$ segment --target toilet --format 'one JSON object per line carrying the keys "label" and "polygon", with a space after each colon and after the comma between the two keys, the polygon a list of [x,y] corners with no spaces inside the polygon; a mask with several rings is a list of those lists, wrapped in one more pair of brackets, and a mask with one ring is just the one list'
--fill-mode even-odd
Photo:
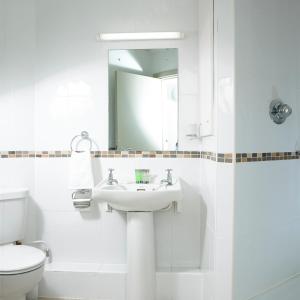
{"label": "toilet", "polygon": [[35,247],[23,245],[16,245],[15,241],[21,241],[24,239],[25,231],[26,214],[27,206],[28,190],[24,189],[6,190],[0,189],[0,300],[26,300],[26,294],[32,291],[37,285],[42,278],[44,270],[44,266],[46,258],[45,252]]}

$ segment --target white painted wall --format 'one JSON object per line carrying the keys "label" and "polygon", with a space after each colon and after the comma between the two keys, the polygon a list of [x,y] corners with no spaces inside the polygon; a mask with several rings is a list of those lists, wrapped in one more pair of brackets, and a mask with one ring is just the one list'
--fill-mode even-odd
{"label": "white painted wall", "polygon": [[[236,40],[236,152],[262,152],[295,151],[297,138],[299,137],[299,80],[300,76],[299,61],[299,36],[298,32],[300,7],[299,1],[290,0],[284,1],[276,0],[254,1],[238,0],[235,7]],[[235,185],[235,270],[235,300],[243,300],[247,299],[262,300],[299,299],[300,295],[296,280],[287,282],[279,287],[272,289],[272,287],[300,271],[299,255],[300,245],[299,231],[300,227],[299,161],[288,161],[242,164],[236,166]],[[294,109],[293,115],[283,125],[278,126],[269,119],[269,105],[271,100],[279,97]],[[259,296],[255,296],[270,288],[271,290]]]}

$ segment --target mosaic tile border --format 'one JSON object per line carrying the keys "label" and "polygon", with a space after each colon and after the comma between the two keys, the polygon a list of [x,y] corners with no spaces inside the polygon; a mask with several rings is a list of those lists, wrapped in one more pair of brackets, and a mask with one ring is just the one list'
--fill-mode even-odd
{"label": "mosaic tile border", "polygon": [[[91,151],[91,156],[95,158],[101,157],[104,158],[200,158],[202,154],[198,151]],[[71,151],[0,151],[0,158],[50,158],[71,157]]]}
{"label": "mosaic tile border", "polygon": [[[300,152],[274,152],[252,153],[217,153],[204,151],[198,152],[200,151],[91,151],[91,156],[95,158],[200,158],[222,163],[240,163],[259,162],[281,160],[289,160],[300,159]],[[71,151],[0,151],[0,158],[62,158],[71,156]]]}
{"label": "mosaic tile border", "polygon": [[300,152],[265,152],[261,153],[237,153],[235,159],[236,163],[255,162],[271,161],[286,160],[291,160],[300,159]]}
{"label": "mosaic tile border", "polygon": [[250,153],[222,153],[204,152],[200,152],[200,157],[204,159],[208,159],[213,161],[225,163],[238,163],[261,162],[269,161],[290,160],[300,159],[300,151],[296,152],[272,152]]}
{"label": "mosaic tile border", "polygon": [[233,163],[234,161],[234,154],[230,153],[221,153],[207,152],[203,151],[198,153],[200,153],[200,158],[210,160],[217,162],[228,163]]}

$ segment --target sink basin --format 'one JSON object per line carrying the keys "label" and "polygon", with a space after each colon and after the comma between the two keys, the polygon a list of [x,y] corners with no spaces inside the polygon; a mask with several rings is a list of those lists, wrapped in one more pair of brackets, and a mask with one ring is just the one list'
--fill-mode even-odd
{"label": "sink basin", "polygon": [[127,212],[127,269],[128,267],[126,282],[126,299],[135,300],[156,300],[156,276],[154,220],[153,217],[155,211],[160,211],[169,209],[174,203],[178,213],[182,207],[182,192],[180,180],[176,180],[173,185],[159,184],[146,184],[124,183],[108,185],[106,180],[93,189],[93,199],[107,203],[109,213],[112,208],[116,210]]}
{"label": "sink basin", "polygon": [[152,212],[167,209],[174,203],[176,203],[177,211],[181,210],[182,195],[180,181],[178,179],[175,184],[171,185],[161,184],[146,184],[124,183],[109,185],[106,182],[102,183],[96,187],[93,192],[93,199],[99,200],[105,202],[114,209],[129,212]]}

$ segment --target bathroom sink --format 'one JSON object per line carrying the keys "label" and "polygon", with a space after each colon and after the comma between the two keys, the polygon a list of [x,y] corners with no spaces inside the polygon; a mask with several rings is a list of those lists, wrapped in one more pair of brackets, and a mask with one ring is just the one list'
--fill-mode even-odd
{"label": "bathroom sink", "polygon": [[[171,185],[158,183],[151,184],[119,183],[110,176],[109,179],[102,182],[93,189],[93,199],[106,203],[109,212],[113,209],[126,212],[127,218],[127,264],[126,295],[127,299],[136,300],[154,300],[156,292],[155,231],[154,228],[154,212],[166,210],[170,208],[175,204],[176,211],[181,213],[182,203],[182,192],[180,180],[171,180],[176,183]],[[108,184],[109,180],[113,181],[113,184]]]}
{"label": "bathroom sink", "polygon": [[152,212],[167,209],[174,203],[176,203],[177,210],[181,211],[182,194],[180,180],[177,180],[175,184],[171,185],[161,184],[146,184],[124,183],[109,185],[106,182],[98,184],[93,191],[93,199],[105,202],[114,209],[122,211],[133,212]]}

